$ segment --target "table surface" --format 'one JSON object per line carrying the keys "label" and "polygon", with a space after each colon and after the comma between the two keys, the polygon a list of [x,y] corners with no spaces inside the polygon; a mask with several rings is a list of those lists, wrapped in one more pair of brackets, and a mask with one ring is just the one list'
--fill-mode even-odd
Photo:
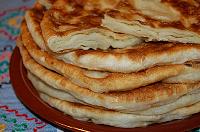
{"label": "table surface", "polygon": [[[39,118],[38,116],[32,113],[19,101],[14,92],[11,83],[10,85],[9,68],[9,63],[12,52],[15,46],[16,46],[15,41],[20,31],[19,29],[21,21],[22,21],[25,10],[29,9],[33,4],[35,0],[0,0],[0,130],[2,126],[3,127],[6,127],[5,130],[7,132],[24,131],[29,132],[34,131],[34,132],[38,131],[45,132],[50,132],[63,131],[61,130]],[[200,132],[200,129],[196,129],[191,131]],[[37,120],[41,120],[41,122],[36,122],[35,121]]]}

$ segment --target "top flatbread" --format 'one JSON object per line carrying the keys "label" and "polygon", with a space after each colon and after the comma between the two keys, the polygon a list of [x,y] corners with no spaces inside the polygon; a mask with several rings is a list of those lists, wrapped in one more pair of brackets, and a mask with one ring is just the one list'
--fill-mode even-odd
{"label": "top flatbread", "polygon": [[116,48],[122,48],[134,45],[139,43],[143,40],[133,36],[120,33],[116,33],[109,30],[105,28],[101,27],[101,20],[103,17],[103,9],[98,9],[98,11],[94,5],[94,10],[86,10],[83,5],[78,2],[74,1],[64,0],[58,0],[53,4],[52,8],[44,13],[44,16],[41,22],[41,27],[43,36],[50,50],[54,52],[60,52],[64,50],[75,49],[97,49],[97,48],[105,50],[111,47]]}
{"label": "top flatbread", "polygon": [[102,22],[104,27],[106,27],[116,32],[131,34],[140,37],[145,37],[149,41],[153,40],[164,41],[176,41],[186,43],[200,43],[200,1],[194,0],[178,0],[180,1],[169,0],[121,0],[114,8],[107,11],[104,19]]}
{"label": "top flatbread", "polygon": [[[97,50],[82,51],[80,50],[69,53],[70,54],[65,54],[60,57],[59,58],[65,61],[84,68],[95,70],[99,70],[115,72],[119,72],[128,73],[142,70],[148,68],[146,67],[151,67],[158,64],[178,64],[183,63],[188,60],[199,59],[199,55],[198,46],[193,46],[197,48],[190,47],[189,43],[187,47],[187,45],[176,44],[166,43],[160,42],[162,43],[154,43],[149,48],[145,48],[144,43],[138,46],[121,50],[108,50],[104,52]],[[41,33],[41,29],[40,25],[41,17],[43,14],[42,10],[40,10],[35,13],[34,12],[38,8],[33,8],[35,9],[29,10],[26,14],[26,20],[29,30],[37,45],[43,50],[44,44],[43,37]],[[80,35],[80,33],[76,34],[79,28],[68,31],[68,33],[64,31],[70,39],[70,34],[76,32],[74,36],[79,39],[77,40],[73,39],[73,45],[80,46],[78,43],[83,40],[75,35]],[[56,11],[59,10],[64,10],[58,5],[63,4],[63,0],[59,0],[55,2],[55,6],[53,10],[48,12],[57,14]],[[58,28],[54,27],[56,32],[51,28],[47,26],[49,24],[45,24],[41,27],[44,27],[44,30],[49,30],[42,33],[49,34],[48,31],[52,30],[52,35],[57,32]],[[60,21],[53,20],[55,22],[62,22],[66,20],[57,16]],[[83,7],[89,10],[89,6],[86,1],[86,3]],[[73,22],[77,20],[74,16],[70,16],[75,19],[69,19]],[[97,8],[101,8],[110,8],[105,6],[99,7]],[[43,20],[46,19],[48,18],[43,16]],[[100,26],[97,30],[103,29]],[[66,43],[71,42],[66,39]],[[47,16],[52,20],[53,17]],[[118,43],[123,44],[119,41],[115,41]],[[73,49],[71,46],[68,51]],[[60,44],[52,43],[58,46]],[[188,55],[186,57],[182,55],[182,54]],[[66,28],[66,24],[64,24],[63,26]],[[105,41],[104,37],[101,41]],[[77,3],[78,8],[80,4]],[[93,2],[93,6],[95,7],[95,4]],[[48,19],[47,23],[51,21],[49,20]],[[94,44],[90,39],[89,41]],[[59,11],[58,14],[62,14]],[[88,41],[84,41],[88,44]],[[46,46],[48,48],[48,42]],[[97,3],[101,6],[102,4]],[[70,3],[65,3],[68,5]],[[53,38],[58,38],[54,36]],[[88,38],[87,36],[83,38]],[[85,49],[87,47],[82,47]],[[86,9],[85,11],[87,16]],[[86,24],[88,27],[87,21]],[[55,24],[51,25],[55,26]],[[102,42],[100,45],[102,46]]]}

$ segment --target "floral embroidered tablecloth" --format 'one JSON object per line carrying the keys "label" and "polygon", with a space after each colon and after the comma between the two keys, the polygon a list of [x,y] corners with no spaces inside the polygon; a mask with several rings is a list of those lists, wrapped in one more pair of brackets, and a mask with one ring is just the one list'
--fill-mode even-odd
{"label": "floral embroidered tablecloth", "polygon": [[25,10],[29,8],[30,8],[32,4],[33,6],[34,0],[0,0],[0,132],[4,131],[9,132],[24,132],[22,131],[29,132],[33,132],[31,131],[38,132],[53,132],[62,131],[40,119],[31,113],[17,98],[10,83],[9,70],[9,61],[13,50],[16,44],[15,43],[16,38],[20,31],[19,29],[21,21],[22,21]]}
{"label": "floral embroidered tablecloth", "polygon": [[[23,131],[27,132],[31,131],[38,132],[38,131],[45,132],[51,132],[62,131],[57,128],[51,125],[40,119],[31,113],[17,98],[10,83],[9,70],[9,61],[13,50],[16,45],[15,42],[16,38],[20,31],[19,29],[21,21],[22,21],[25,10],[30,8],[33,4],[35,0],[0,0],[0,131],[5,128],[5,130],[3,131],[10,132],[23,132]],[[200,132],[200,129],[196,129],[192,131],[199,132]]]}

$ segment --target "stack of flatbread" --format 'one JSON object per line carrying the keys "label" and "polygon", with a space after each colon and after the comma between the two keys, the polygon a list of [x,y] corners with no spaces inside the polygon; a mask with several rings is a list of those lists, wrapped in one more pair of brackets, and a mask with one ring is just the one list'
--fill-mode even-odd
{"label": "stack of flatbread", "polygon": [[102,124],[119,127],[129,128],[146,126],[150,124],[170,121],[176,119],[182,119],[196,113],[200,112],[200,6],[200,2],[196,0],[181,0],[177,1],[171,0],[86,0],[38,0],[32,9],[28,10],[25,15],[25,19],[21,26],[21,34],[18,40],[18,45],[25,66],[28,72],[28,77],[34,86],[39,92],[41,99],[53,107],[79,120],[90,121],[98,124]]}

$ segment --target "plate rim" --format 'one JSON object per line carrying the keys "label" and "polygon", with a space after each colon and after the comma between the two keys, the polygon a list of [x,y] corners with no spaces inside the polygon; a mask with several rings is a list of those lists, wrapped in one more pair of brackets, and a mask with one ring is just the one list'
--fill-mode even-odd
{"label": "plate rim", "polygon": [[[200,127],[200,113],[195,114],[192,116],[188,118],[180,120],[176,120],[165,123],[156,124],[145,127],[135,128],[122,128],[103,125],[96,124],[89,122],[81,121],[74,119],[70,116],[66,115],[62,112],[48,105],[48,104],[41,100],[36,90],[32,85],[30,81],[27,79],[26,74],[26,70],[23,65],[21,56],[18,47],[15,47],[12,54],[9,68],[10,80],[16,95],[19,99],[27,108],[31,110],[31,112],[36,114],[43,119],[44,119],[56,126],[66,129],[74,131],[98,131],[110,131],[117,132],[122,131],[126,132],[135,131],[139,132],[150,131],[164,131],[162,132],[169,131],[187,131],[196,128]],[[68,121],[72,121],[70,122],[64,122],[65,120]],[[26,94],[22,94],[25,90]],[[21,93],[20,90],[24,90]],[[40,110],[44,110],[44,112],[42,111]]]}

